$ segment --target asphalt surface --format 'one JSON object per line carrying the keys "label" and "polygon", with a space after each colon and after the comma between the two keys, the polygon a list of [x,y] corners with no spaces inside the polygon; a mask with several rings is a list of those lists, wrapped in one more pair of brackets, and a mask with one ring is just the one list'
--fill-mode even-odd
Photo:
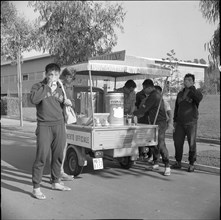
{"label": "asphalt surface", "polygon": [[[36,123],[24,121],[24,126],[19,128],[19,120],[2,119],[1,120],[2,131],[1,160],[1,203],[2,219],[120,219],[124,218],[137,219],[219,219],[220,215],[220,175],[209,172],[204,172],[197,170],[193,173],[186,172],[186,169],[178,170],[172,170],[171,176],[167,177],[163,176],[163,166],[156,172],[150,171],[145,163],[136,164],[129,170],[124,170],[114,161],[104,161],[104,170],[93,171],[91,160],[88,161],[88,166],[84,168],[82,174],[73,181],[64,183],[73,189],[69,192],[61,192],[51,190],[49,181],[50,175],[50,169],[48,163],[45,169],[41,188],[48,198],[44,201],[35,200],[31,195],[32,190],[31,175],[31,168],[35,157],[36,145],[34,132],[36,127]],[[198,148],[203,149],[214,148],[219,149],[219,147],[211,144],[198,143]],[[174,154],[172,142],[167,139],[166,141],[170,154]]]}

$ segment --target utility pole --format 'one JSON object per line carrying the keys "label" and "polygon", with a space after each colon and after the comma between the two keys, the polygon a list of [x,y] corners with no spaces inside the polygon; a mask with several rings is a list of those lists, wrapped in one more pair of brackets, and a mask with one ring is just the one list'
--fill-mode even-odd
{"label": "utility pole", "polygon": [[17,77],[18,83],[17,81],[18,89],[18,94],[19,106],[20,122],[20,126],[23,127],[23,116],[22,101],[22,84],[21,69],[21,55],[20,46],[18,46],[17,59]]}

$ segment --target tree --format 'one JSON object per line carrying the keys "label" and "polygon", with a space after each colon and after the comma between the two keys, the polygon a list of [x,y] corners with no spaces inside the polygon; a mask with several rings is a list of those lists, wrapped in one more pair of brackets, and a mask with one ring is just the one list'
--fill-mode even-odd
{"label": "tree", "polygon": [[1,12],[3,12],[1,15],[1,59],[6,60],[11,60],[16,62],[17,66],[17,71],[18,93],[19,102],[20,122],[20,126],[23,126],[22,100],[22,89],[21,68],[21,52],[30,50],[32,46],[33,36],[37,36],[34,33],[34,29],[32,25],[23,16],[19,16],[16,9],[11,2],[7,1],[1,1]]}
{"label": "tree", "polygon": [[19,49],[21,54],[23,51],[27,51],[31,49],[31,45],[32,39],[34,35],[34,28],[32,24],[22,16],[18,15],[17,11],[14,5],[9,1],[1,1],[1,13],[2,11],[1,18],[1,58],[6,60],[8,59],[13,60],[17,60],[17,54]]}
{"label": "tree", "polygon": [[1,28],[3,28],[8,25],[12,25],[10,24],[15,20],[17,12],[17,11],[14,5],[8,1],[1,1]]}
{"label": "tree", "polygon": [[[214,23],[214,24],[219,20],[220,16],[219,8],[220,2],[219,0],[209,0],[211,1],[205,0],[200,0],[199,6],[203,16],[209,23]],[[218,24],[218,26],[216,30],[215,30],[211,40],[207,43],[205,45],[205,49],[206,49],[210,52],[209,61],[211,61],[214,63],[213,67],[220,65],[220,21]]]}
{"label": "tree", "polygon": [[167,54],[167,58],[162,58],[162,60],[166,62],[166,63],[162,65],[162,66],[170,69],[171,71],[170,79],[169,80],[169,84],[167,84],[167,88],[168,92],[178,92],[180,90],[182,83],[182,82],[179,76],[179,72],[177,68],[179,64],[180,60],[178,60],[175,56],[176,54],[174,50],[173,49],[168,53]]}
{"label": "tree", "polygon": [[199,61],[200,64],[206,64],[206,62],[202,57]]}
{"label": "tree", "polygon": [[49,51],[50,54],[54,56],[57,62],[61,65],[67,65],[85,61],[90,57],[110,52],[117,43],[116,29],[124,30],[122,24],[126,14],[123,10],[122,6],[117,3],[85,1],[29,1],[28,5],[34,8],[35,11],[39,11],[40,15],[39,20],[38,18],[39,23],[44,22],[45,24],[40,27],[38,35],[39,37],[35,43],[36,49],[43,49],[43,51]]}
{"label": "tree", "polygon": [[193,62],[194,63],[198,64],[199,63],[198,59],[195,58]]}

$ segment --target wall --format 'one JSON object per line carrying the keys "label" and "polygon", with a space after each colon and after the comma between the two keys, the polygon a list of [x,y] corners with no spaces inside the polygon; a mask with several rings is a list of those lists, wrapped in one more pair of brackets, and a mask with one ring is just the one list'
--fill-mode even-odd
{"label": "wall", "polygon": [[[25,61],[21,64],[22,82],[22,87],[23,93],[25,93],[29,92],[33,84],[42,80],[44,76],[44,69],[47,64],[53,62],[54,60],[55,59],[50,56],[46,56],[48,57],[42,57],[42,58],[23,60]],[[1,95],[12,94],[17,94],[17,65],[13,65],[9,64],[2,64],[1,67]]]}

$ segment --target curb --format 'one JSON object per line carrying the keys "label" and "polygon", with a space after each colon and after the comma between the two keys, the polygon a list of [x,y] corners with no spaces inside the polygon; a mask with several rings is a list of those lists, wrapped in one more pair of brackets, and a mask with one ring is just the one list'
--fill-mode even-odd
{"label": "curb", "polygon": [[[206,143],[210,144],[214,144],[219,145],[220,144],[220,140],[218,139],[213,139],[205,138],[197,137],[196,140],[196,142]],[[168,134],[168,132],[165,136],[166,138],[173,139],[173,138],[172,134]]]}
{"label": "curb", "polygon": [[[195,163],[194,166],[196,170],[198,170],[208,172],[219,174],[220,174],[220,168],[216,167],[215,167],[204,165],[199,164]],[[189,167],[189,163],[185,162],[181,162],[181,166],[185,168],[188,168]],[[170,164],[172,165],[176,163],[176,160],[170,159]],[[162,163],[162,159],[160,162]]]}
{"label": "curb", "polygon": [[[220,174],[220,168],[216,167],[209,166],[197,164],[195,162],[194,166],[196,170],[198,170],[206,172],[214,173],[216,174]],[[189,167],[189,163],[185,162],[182,161],[181,164],[182,168],[187,168]],[[172,165],[176,163],[176,160],[170,159],[170,165]],[[141,161],[136,161],[137,164],[144,164],[149,162]],[[160,164],[163,165],[164,165],[162,161],[162,159],[160,159]]]}

